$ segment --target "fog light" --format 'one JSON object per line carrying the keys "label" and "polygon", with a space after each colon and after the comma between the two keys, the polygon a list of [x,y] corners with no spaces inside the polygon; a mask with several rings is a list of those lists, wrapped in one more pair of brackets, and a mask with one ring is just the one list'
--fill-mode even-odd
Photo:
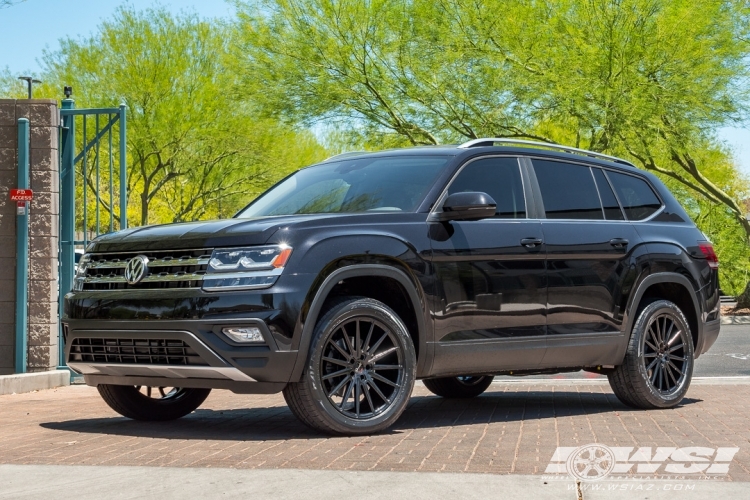
{"label": "fog light", "polygon": [[221,333],[223,333],[236,342],[241,343],[264,342],[264,338],[259,328],[255,327],[247,327],[243,328],[235,327],[223,328]]}

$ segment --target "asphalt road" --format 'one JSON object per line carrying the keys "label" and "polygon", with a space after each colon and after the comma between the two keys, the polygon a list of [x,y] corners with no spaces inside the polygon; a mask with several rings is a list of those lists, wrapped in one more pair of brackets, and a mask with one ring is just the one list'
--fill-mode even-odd
{"label": "asphalt road", "polygon": [[[702,377],[750,376],[750,325],[722,325],[720,334],[716,342],[708,352],[703,354],[696,360],[693,377]],[[550,378],[554,379],[587,378],[595,379],[604,377],[591,373],[581,371],[575,372],[551,375],[536,375],[528,378]],[[511,379],[518,380],[522,377],[495,377],[499,379]]]}

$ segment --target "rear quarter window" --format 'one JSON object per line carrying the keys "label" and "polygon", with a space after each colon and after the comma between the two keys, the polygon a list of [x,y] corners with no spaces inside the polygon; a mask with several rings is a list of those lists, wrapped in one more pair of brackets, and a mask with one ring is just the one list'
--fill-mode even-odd
{"label": "rear quarter window", "polygon": [[626,216],[630,220],[642,220],[651,216],[661,208],[662,204],[660,200],[646,181],[640,178],[635,176],[608,171],[607,175],[613,186]]}

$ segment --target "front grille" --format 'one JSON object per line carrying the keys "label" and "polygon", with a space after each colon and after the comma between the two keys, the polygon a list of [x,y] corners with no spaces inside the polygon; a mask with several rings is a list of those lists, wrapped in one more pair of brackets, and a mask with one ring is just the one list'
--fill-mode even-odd
{"label": "front grille", "polygon": [[[111,290],[140,289],[183,288],[200,288],[212,251],[211,249],[197,249],[195,250],[162,251],[95,254],[91,254],[90,261],[87,265],[85,275],[80,280],[79,290]],[[124,277],[126,266],[131,259],[140,255],[148,258],[148,274],[142,281],[134,285],[129,284]]]}
{"label": "front grille", "polygon": [[68,362],[80,362],[118,364],[165,365],[183,365],[204,366],[208,365],[197,352],[182,340],[162,339],[103,338],[74,338],[71,345]]}

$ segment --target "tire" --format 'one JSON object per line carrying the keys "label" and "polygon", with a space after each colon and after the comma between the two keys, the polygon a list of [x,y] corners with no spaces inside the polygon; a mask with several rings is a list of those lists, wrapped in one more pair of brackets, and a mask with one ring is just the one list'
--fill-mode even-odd
{"label": "tire", "polygon": [[395,312],[381,302],[369,298],[351,297],[333,305],[320,319],[316,325],[302,381],[288,384],[282,393],[292,412],[306,425],[321,432],[340,435],[367,435],[385,430],[397,420],[406,408],[414,385],[416,370],[416,357],[413,342],[405,325]]}
{"label": "tire", "polygon": [[[146,394],[142,393],[140,386],[127,386],[102,384],[97,386],[98,391],[106,403],[115,411],[125,417],[142,421],[166,421],[178,419],[192,412],[203,403],[210,393],[211,389],[194,389],[167,388],[171,391],[166,391],[162,388],[147,388]],[[162,397],[151,397],[152,389],[158,389]]]}
{"label": "tire", "polygon": [[668,300],[656,300],[646,305],[640,312],[634,324],[624,361],[608,375],[609,382],[615,394],[620,401],[630,407],[641,409],[657,409],[672,408],[678,405],[684,397],[690,385],[694,363],[694,353],[693,340],[688,322],[679,307]]}
{"label": "tire", "polygon": [[454,398],[459,399],[470,398],[478,396],[487,390],[492,382],[493,376],[460,376],[458,377],[451,377],[428,379],[423,381],[426,388],[436,395],[446,398]]}

